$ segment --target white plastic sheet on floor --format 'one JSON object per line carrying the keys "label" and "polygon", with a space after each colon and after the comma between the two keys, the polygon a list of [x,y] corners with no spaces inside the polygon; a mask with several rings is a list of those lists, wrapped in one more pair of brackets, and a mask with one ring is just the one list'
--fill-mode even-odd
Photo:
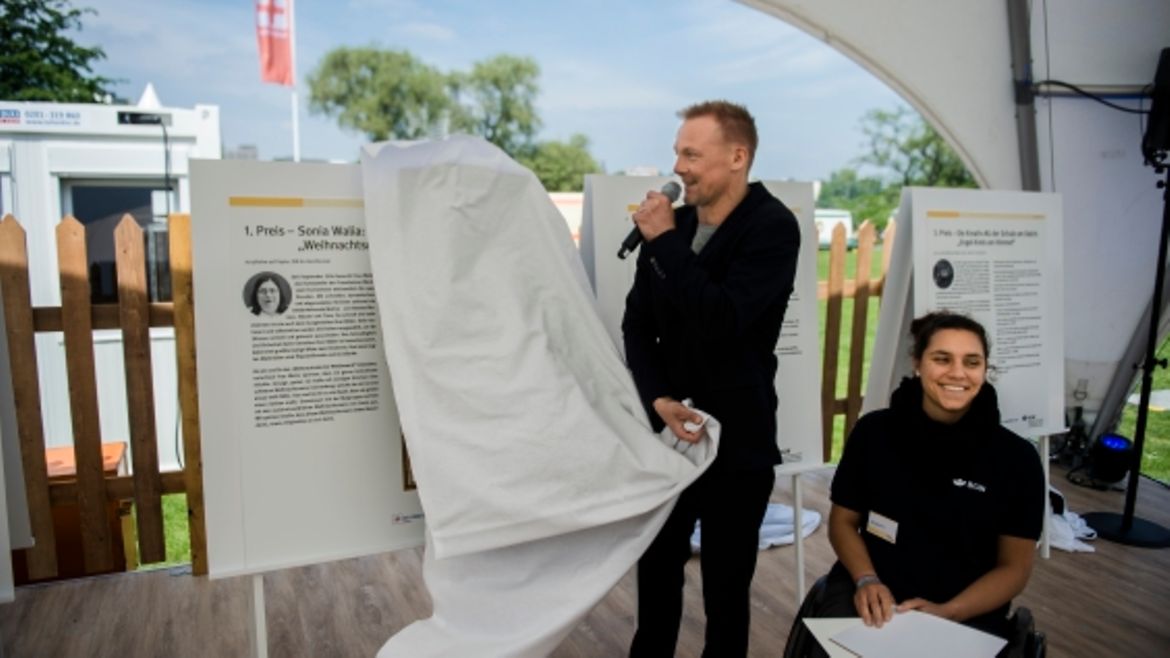
{"label": "white plastic sheet on floor", "polygon": [[439,141],[377,144],[365,147],[361,156],[367,231],[385,348],[398,409],[428,526],[424,577],[434,602],[433,617],[412,624],[388,641],[377,656],[544,656],[553,650],[573,627],[633,565],[660,528],[677,495],[709,465],[717,446],[718,422],[708,424],[711,440],[677,451],[671,438],[653,435],[631,379],[596,312],[585,274],[565,223],[535,176],[482,139],[458,136]]}
{"label": "white plastic sheet on floor", "polygon": [[[769,503],[759,531],[759,551],[774,547],[795,543],[795,516],[794,509],[790,506],[779,503]],[[821,514],[814,510],[802,509],[802,537],[808,537],[819,525],[822,519]],[[701,552],[701,523],[697,522],[690,541],[692,552],[697,553]]]}
{"label": "white plastic sheet on floor", "polygon": [[1052,548],[1073,552],[1095,552],[1095,547],[1081,540],[1094,540],[1097,536],[1097,532],[1087,524],[1082,517],[1068,508],[1067,501],[1061,491],[1049,485],[1050,511],[1048,534],[1049,543]]}

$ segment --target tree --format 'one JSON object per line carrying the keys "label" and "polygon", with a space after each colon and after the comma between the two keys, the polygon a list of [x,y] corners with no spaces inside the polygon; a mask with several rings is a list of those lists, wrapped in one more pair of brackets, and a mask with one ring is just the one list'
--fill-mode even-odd
{"label": "tree", "polygon": [[868,141],[869,152],[855,159],[854,164],[873,168],[878,175],[862,176],[856,168],[847,167],[834,171],[822,187],[817,203],[819,208],[841,208],[850,210],[856,220],[871,220],[882,231],[890,215],[898,206],[902,186],[976,187],[976,183],[959,158],[935,130],[916,113],[903,107],[891,111],[876,109],[865,113],[860,125]]}
{"label": "tree", "polygon": [[859,158],[860,162],[892,173],[897,185],[964,187],[976,187],[974,179],[958,157],[935,130],[916,113],[904,107],[892,111],[876,109],[868,112],[861,121],[863,132],[869,140],[869,153]]}
{"label": "tree", "polygon": [[0,5],[0,99],[21,101],[96,102],[109,94],[106,87],[114,80],[93,74],[92,64],[105,58],[105,52],[99,47],[85,48],[63,33],[72,30],[81,30],[83,13],[96,13],[91,9],[73,8],[67,0],[4,0]]}
{"label": "tree", "polygon": [[881,231],[893,209],[898,206],[900,187],[886,184],[883,180],[877,177],[861,177],[855,169],[846,167],[832,172],[829,178],[822,186],[816,205],[821,208],[837,208],[849,210],[857,221],[872,220]]}
{"label": "tree", "polygon": [[370,140],[414,139],[452,131],[464,131],[485,138],[534,171],[549,191],[581,190],[585,174],[601,170],[588,151],[588,138],[576,134],[567,142],[533,140],[542,123],[534,104],[539,91],[539,66],[533,59],[502,54],[474,64],[470,72],[444,73],[421,62],[408,52],[365,48],[339,48],[329,52],[309,75],[310,111],[336,117],[342,127],[363,132]]}
{"label": "tree", "polygon": [[548,191],[578,191],[583,189],[585,174],[600,172],[600,167],[588,151],[588,138],[581,134],[574,134],[568,142],[552,141],[540,142],[519,158],[520,163],[534,172]]}
{"label": "tree", "polygon": [[452,128],[469,132],[483,137],[514,157],[530,145],[540,123],[535,107],[535,99],[538,93],[539,66],[532,58],[501,54],[484,61],[475,63],[470,74],[452,74],[452,87],[457,109],[452,118]]}
{"label": "tree", "polygon": [[366,48],[341,48],[330,51],[308,78],[310,111],[336,117],[342,127],[364,133],[372,142],[390,139],[418,139],[441,130],[452,109],[452,102],[448,94],[449,78],[436,69],[420,61],[408,52]]}

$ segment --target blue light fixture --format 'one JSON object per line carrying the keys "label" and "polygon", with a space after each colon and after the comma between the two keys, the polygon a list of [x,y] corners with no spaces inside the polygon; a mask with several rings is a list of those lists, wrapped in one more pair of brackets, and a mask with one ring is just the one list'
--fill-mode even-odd
{"label": "blue light fixture", "polygon": [[1130,469],[1133,458],[1133,443],[1129,438],[1116,434],[1104,434],[1099,437],[1090,450],[1090,477],[1097,482],[1104,484],[1114,484],[1123,480]]}

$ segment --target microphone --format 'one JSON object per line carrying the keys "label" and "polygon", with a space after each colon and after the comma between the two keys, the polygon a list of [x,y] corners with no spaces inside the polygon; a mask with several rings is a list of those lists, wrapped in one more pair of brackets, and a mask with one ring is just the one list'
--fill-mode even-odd
{"label": "microphone", "polygon": [[[638,227],[636,225],[623,241],[618,254],[619,259],[625,259],[643,241],[643,237]],[[682,191],[681,185],[674,181],[669,181],[659,190],[673,203],[678,199]]]}

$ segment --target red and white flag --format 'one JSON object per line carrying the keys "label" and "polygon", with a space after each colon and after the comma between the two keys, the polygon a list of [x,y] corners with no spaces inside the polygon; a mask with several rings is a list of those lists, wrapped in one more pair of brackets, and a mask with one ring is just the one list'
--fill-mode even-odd
{"label": "red and white flag", "polygon": [[295,86],[295,76],[292,52],[293,24],[292,20],[293,0],[256,0],[257,22],[256,26],[259,49],[261,75],[262,81],[288,86]]}

